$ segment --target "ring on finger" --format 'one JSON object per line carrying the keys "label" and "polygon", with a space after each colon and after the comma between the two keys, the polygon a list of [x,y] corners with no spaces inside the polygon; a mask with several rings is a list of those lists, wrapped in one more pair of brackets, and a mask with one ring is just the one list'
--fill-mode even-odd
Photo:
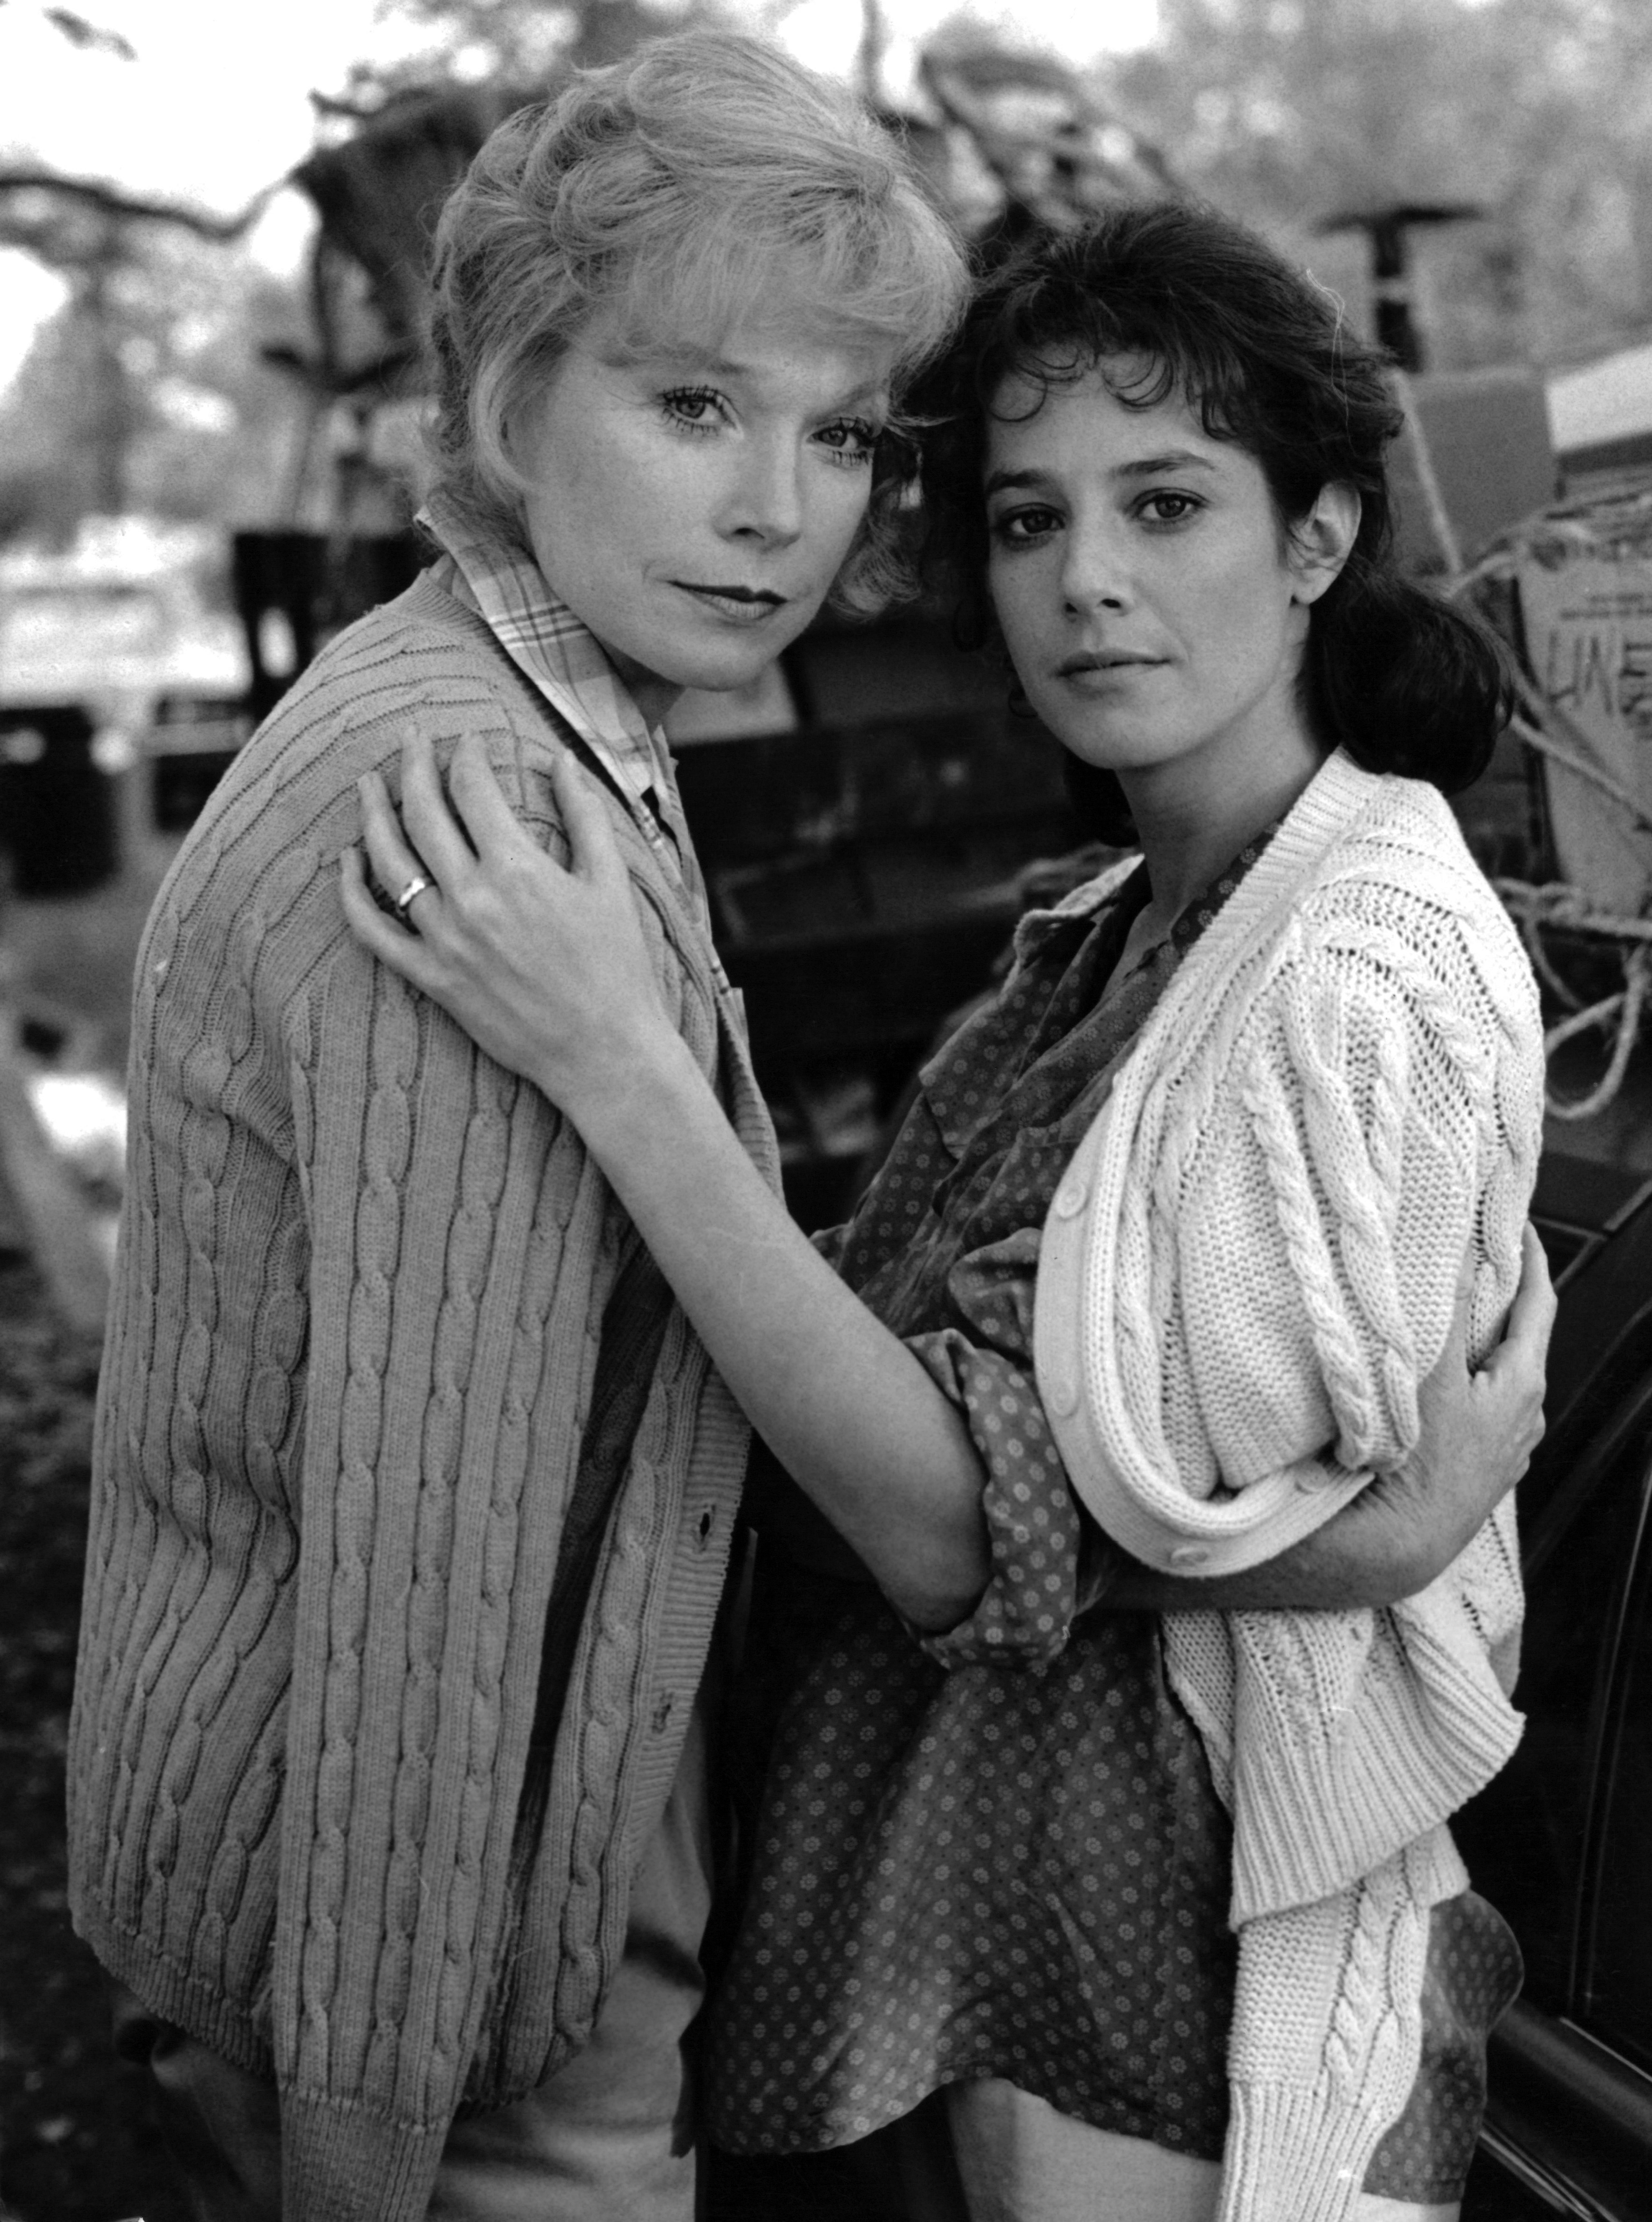
{"label": "ring on finger", "polygon": [[410,923],[409,908],[412,901],[421,894],[429,889],[435,884],[428,876],[421,873],[415,873],[394,900],[393,908],[404,924]]}

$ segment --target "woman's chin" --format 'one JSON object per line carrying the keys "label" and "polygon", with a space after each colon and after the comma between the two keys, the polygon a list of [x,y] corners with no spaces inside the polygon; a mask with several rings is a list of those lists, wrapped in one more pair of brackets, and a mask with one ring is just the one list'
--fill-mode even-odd
{"label": "woman's chin", "polygon": [[673,658],[670,670],[663,675],[677,688],[712,694],[737,694],[757,685],[772,667],[785,643],[778,643],[767,649],[735,655],[722,653]]}

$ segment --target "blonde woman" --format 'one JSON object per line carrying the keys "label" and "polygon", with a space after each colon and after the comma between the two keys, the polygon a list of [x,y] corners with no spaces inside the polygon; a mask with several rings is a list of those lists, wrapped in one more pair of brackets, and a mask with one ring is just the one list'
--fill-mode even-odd
{"label": "blonde woman", "polygon": [[[684,2063],[710,1881],[702,1682],[745,1467],[747,1427],[574,1127],[357,944],[339,913],[336,859],[359,830],[358,779],[392,766],[410,731],[442,756],[466,733],[498,773],[524,854],[566,853],[556,767],[578,762],[646,918],[646,981],[765,1194],[776,1181],[773,1142],[716,957],[659,719],[676,690],[748,683],[835,593],[853,607],[890,583],[901,393],[962,305],[959,248],[892,145],[844,97],[753,39],[698,33],[661,41],[499,128],[441,218],[434,336],[440,378],[430,569],[329,647],[236,760],[161,890],[139,957],[127,1208],[105,1367],[70,1778],[74,1918],[116,1982],[118,2042],[150,2074],[195,2215],[221,2222],[555,2216],[576,2222],[688,2222],[695,2201],[695,2113]],[[429,877],[410,869],[387,894],[409,924],[436,899]]]}

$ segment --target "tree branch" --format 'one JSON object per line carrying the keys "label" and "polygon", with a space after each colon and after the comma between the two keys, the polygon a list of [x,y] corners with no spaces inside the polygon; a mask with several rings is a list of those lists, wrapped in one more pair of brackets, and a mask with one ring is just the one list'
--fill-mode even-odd
{"label": "tree branch", "polygon": [[108,52],[123,60],[136,60],[136,50],[122,34],[94,24],[77,9],[63,6],[49,5],[41,7],[40,12],[47,22],[76,48]]}
{"label": "tree branch", "polygon": [[76,10],[59,6],[47,6],[42,11],[47,22],[77,48],[106,52],[127,61],[136,60],[136,50],[122,35],[93,24]]}
{"label": "tree branch", "polygon": [[222,217],[183,205],[127,195],[111,185],[95,180],[66,177],[50,169],[0,168],[0,193],[45,191],[72,198],[109,216],[124,219],[174,224],[188,229],[206,239],[222,242],[232,242],[247,230],[285,180],[278,179],[263,189],[236,215]]}

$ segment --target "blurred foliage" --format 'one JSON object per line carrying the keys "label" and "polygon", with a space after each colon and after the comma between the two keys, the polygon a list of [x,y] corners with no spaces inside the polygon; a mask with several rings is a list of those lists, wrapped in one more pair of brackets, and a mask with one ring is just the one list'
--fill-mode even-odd
{"label": "blurred foliage", "polygon": [[30,353],[0,402],[0,540],[26,530],[49,542],[66,542],[83,514],[140,512],[165,518],[261,521],[280,512],[299,405],[289,382],[260,359],[261,342],[303,331],[305,311],[298,284],[275,278],[240,249],[206,242],[185,231],[147,225],[118,233],[116,250],[90,279],[83,270],[65,305],[41,326]]}
{"label": "blurred foliage", "polygon": [[1189,187],[1304,249],[1311,265],[1360,303],[1361,248],[1315,242],[1314,223],[1342,210],[1399,199],[1475,202],[1486,217],[1415,242],[1423,315],[1439,367],[1528,358],[1548,363],[1589,358],[1652,330],[1652,8],[1646,0],[1161,0],[1161,37],[1153,47],[1111,62],[1103,75],[1110,98],[1161,146]]}
{"label": "blurred foliage", "polygon": [[[129,200],[95,182],[1,172],[0,243],[19,246],[66,279],[70,298],[41,328],[21,372],[0,400],[0,543],[22,535],[62,543],[84,514],[141,511],[155,516],[266,524],[311,520],[313,486],[330,442],[346,476],[360,477],[367,424],[379,399],[391,395],[413,318],[381,297],[396,274],[381,255],[341,256],[336,237],[322,242],[305,276],[285,285],[260,269],[235,243],[256,209],[215,227],[200,215]],[[579,0],[561,8],[536,0],[382,0],[380,16],[424,33],[393,66],[359,65],[341,97],[316,96],[319,148],[296,175],[323,210],[331,190],[349,183],[354,141],[428,137],[432,89],[469,87],[497,112],[553,85],[571,68],[610,61],[652,34],[718,13],[715,0]],[[79,16],[59,27],[82,45],[100,38]],[[333,399],[347,394],[347,423],[329,422]],[[416,257],[422,219],[417,208],[397,211],[414,226]],[[390,182],[404,199],[417,182],[397,173]]]}
{"label": "blurred foliage", "polygon": [[716,19],[721,12],[713,0],[573,0],[573,4],[547,4],[547,0],[380,0],[379,20],[418,28],[429,34],[429,42],[389,69],[364,64],[352,72],[348,99],[368,103],[388,93],[445,78],[537,87],[574,67],[598,66],[619,59],[647,38],[694,22]]}

